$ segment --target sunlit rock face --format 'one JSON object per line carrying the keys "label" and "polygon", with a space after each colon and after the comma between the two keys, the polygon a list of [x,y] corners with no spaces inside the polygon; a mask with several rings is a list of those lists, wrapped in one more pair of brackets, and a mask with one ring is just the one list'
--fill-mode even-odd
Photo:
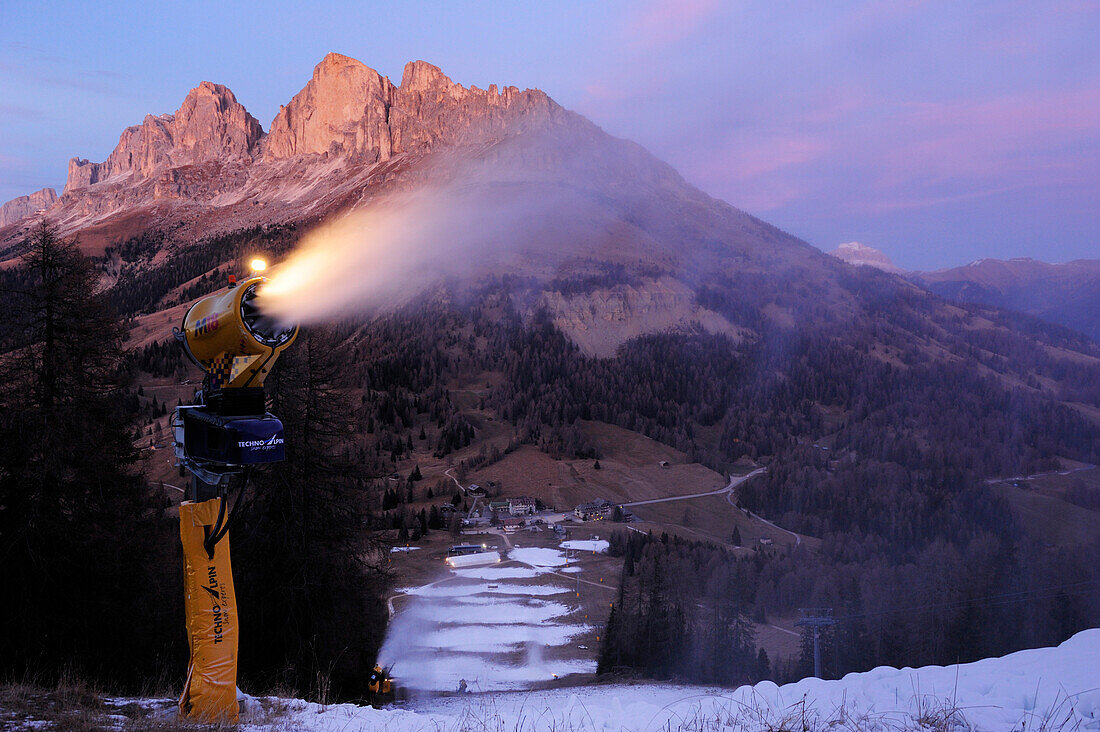
{"label": "sunlit rock face", "polygon": [[59,199],[54,188],[44,188],[32,194],[15,198],[0,206],[0,227],[9,226],[46,209],[53,205]]}
{"label": "sunlit rock face", "polygon": [[393,107],[390,112],[390,128],[395,151],[408,152],[438,144],[466,144],[544,128],[561,118],[565,111],[540,90],[523,90],[510,85],[500,90],[493,84],[486,91],[473,86],[468,88],[452,81],[438,68],[423,61],[406,63],[400,87],[396,90]]}
{"label": "sunlit rock face", "polygon": [[263,133],[260,123],[246,111],[227,87],[209,82],[204,82],[191,90],[174,115],[147,115],[142,124],[127,128],[120,137],[119,143],[106,161],[99,163],[77,158],[70,160],[64,193],[68,194],[86,186],[127,177],[137,181],[148,179],[167,169],[213,161],[241,161],[250,160]]}
{"label": "sunlit rock face", "polygon": [[264,146],[265,159],[276,160],[307,154],[343,154],[365,157],[372,161],[389,159],[392,149],[387,118],[394,94],[394,86],[389,80],[357,60],[331,52],[315,67],[311,81],[276,115]]}
{"label": "sunlit rock face", "polygon": [[372,162],[385,161],[395,154],[428,149],[437,144],[470,144],[545,126],[562,110],[545,93],[535,90],[520,91],[515,87],[467,88],[450,80],[439,68],[420,60],[406,64],[400,87],[359,61],[331,52],[315,69],[310,82],[277,114],[264,146],[266,160],[278,160],[300,155],[342,155]]}

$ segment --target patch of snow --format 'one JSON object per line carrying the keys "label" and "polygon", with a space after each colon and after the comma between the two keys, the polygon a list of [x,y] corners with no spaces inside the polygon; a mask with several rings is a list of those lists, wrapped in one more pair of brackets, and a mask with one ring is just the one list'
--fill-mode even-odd
{"label": "patch of snow", "polygon": [[427,597],[464,597],[484,594],[532,596],[537,595],[553,595],[568,592],[567,588],[548,585],[535,585],[529,586],[514,584],[501,584],[491,588],[486,582],[479,584],[448,584],[443,586],[437,585],[409,588],[401,591],[405,594]]}
{"label": "patch of snow", "polygon": [[415,547],[407,546],[403,547],[395,546],[390,549],[390,553],[408,552],[420,550],[420,547]]}
{"label": "patch of snow", "polygon": [[559,545],[565,549],[569,549],[581,551],[586,551],[598,553],[605,553],[609,547],[609,542],[605,540],[568,540],[563,542]]}
{"label": "patch of snow", "polygon": [[496,551],[486,551],[472,554],[458,555],[448,557],[444,562],[452,569],[457,568],[481,566],[491,564],[495,564],[500,562],[500,554]]}
{"label": "patch of snow", "polygon": [[454,570],[454,574],[461,578],[488,580],[517,579],[527,579],[534,578],[547,571],[537,567],[486,567],[486,568]]}
{"label": "patch of snow", "polygon": [[[529,643],[545,646],[558,646],[567,644],[572,638],[587,631],[588,627],[580,625],[539,625],[522,623],[499,625],[477,625],[471,624],[447,627],[418,636],[411,647],[432,650],[460,650],[468,652],[496,652],[513,650]],[[410,683],[416,683],[415,675],[409,677]],[[513,611],[522,612],[520,608],[512,606]]]}
{"label": "patch of snow", "polygon": [[522,563],[539,567],[556,567],[563,566],[569,562],[560,551],[551,548],[529,547],[522,548],[516,547],[509,552],[509,558]]}
{"label": "patch of snow", "polygon": [[[943,721],[936,728],[992,730],[1029,729],[1100,729],[1100,692],[1096,659],[1100,657],[1100,629],[1082,631],[1056,648],[1033,649],[967,664],[898,669],[883,667],[831,681],[810,678],[782,686],[767,681],[734,690],[661,684],[607,685],[505,693],[424,698],[413,701],[408,709],[373,709],[346,704],[326,707],[302,702],[295,704],[284,720],[290,728],[323,732],[385,729],[391,732],[412,732],[416,730],[456,731],[467,729],[558,730],[753,729],[794,725],[811,729],[924,729],[930,719]],[[436,664],[425,681],[432,688],[453,690],[462,677],[473,691],[531,682],[540,674],[563,674],[586,664],[559,663],[535,657],[526,666]],[[485,686],[480,683],[482,673],[493,678]]]}
{"label": "patch of snow", "polygon": [[462,598],[463,602],[436,603],[432,604],[420,603],[412,605],[406,612],[414,616],[433,620],[440,624],[490,624],[494,625],[544,623],[570,613],[571,609],[563,604],[538,600],[523,600],[503,601],[498,598],[472,598],[482,602],[470,603],[467,598]]}
{"label": "patch of snow", "polygon": [[[417,691],[456,691],[461,680],[466,680],[469,692],[496,692],[523,689],[533,684],[572,674],[595,672],[595,661],[546,661],[536,657],[526,663],[519,665],[481,661],[472,664],[469,659],[452,659],[451,663],[422,666],[413,662],[407,669],[404,661],[395,664],[392,670],[400,685],[407,678],[413,678],[407,671],[414,671]],[[451,716],[436,715],[430,713],[415,713],[415,718],[405,718],[409,726],[393,727],[387,719],[382,725],[357,727],[358,719],[342,730],[371,730],[384,729],[396,732],[428,730],[457,730],[483,729],[474,717],[467,717],[465,722]],[[528,729],[521,725],[506,729]],[[464,713],[458,710],[459,717]]]}

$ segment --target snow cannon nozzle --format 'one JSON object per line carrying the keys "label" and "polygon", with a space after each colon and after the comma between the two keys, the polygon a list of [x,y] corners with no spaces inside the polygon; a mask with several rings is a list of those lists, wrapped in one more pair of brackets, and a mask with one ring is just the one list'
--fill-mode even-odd
{"label": "snow cannon nozzle", "polygon": [[182,327],[183,339],[187,355],[206,372],[205,386],[208,390],[262,387],[265,378],[279,356],[294,340],[298,332],[298,324],[288,324],[265,310],[258,301],[258,294],[266,279],[258,275],[244,280],[234,287],[232,275],[230,289],[209,295],[195,303],[186,313]]}

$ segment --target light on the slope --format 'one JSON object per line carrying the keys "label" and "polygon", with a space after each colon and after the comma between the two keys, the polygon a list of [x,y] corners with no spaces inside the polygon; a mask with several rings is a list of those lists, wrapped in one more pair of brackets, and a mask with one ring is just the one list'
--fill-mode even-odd
{"label": "light on the slope", "polygon": [[267,263],[264,259],[256,258],[251,261],[250,265],[252,272],[261,272],[265,271],[267,267]]}

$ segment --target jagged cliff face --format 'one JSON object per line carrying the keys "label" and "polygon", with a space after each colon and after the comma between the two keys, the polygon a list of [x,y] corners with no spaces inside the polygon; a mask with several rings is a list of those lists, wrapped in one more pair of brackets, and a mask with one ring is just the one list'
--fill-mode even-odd
{"label": "jagged cliff face", "polygon": [[420,60],[406,65],[400,86],[360,62],[338,54],[329,54],[315,69],[311,81],[278,114],[264,143],[264,159],[277,160],[302,155],[340,155],[368,162],[386,161],[396,154],[428,150],[437,145],[461,145],[504,137],[548,124],[561,109],[539,90],[520,91],[510,86],[499,92],[495,85],[486,90],[465,87],[450,80],[438,68]]}
{"label": "jagged cliff face", "polygon": [[393,104],[394,87],[388,79],[356,60],[337,54],[329,54],[315,69],[311,80],[276,116],[264,145],[266,159],[281,159],[310,154],[343,154],[366,157],[372,162],[389,159],[392,149],[388,123],[388,109]]}
{"label": "jagged cliff face", "polygon": [[[306,86],[280,109],[267,134],[227,87],[205,81],[191,91],[175,114],[147,116],[142,123],[124,130],[113,153],[103,163],[72,158],[62,198],[51,214],[66,235],[82,231],[82,245],[93,250],[149,228],[184,228],[189,238],[264,223],[311,219],[369,196],[377,185],[398,176],[423,156],[443,147],[486,146],[516,135],[562,126],[593,127],[586,120],[562,109],[541,91],[491,86],[487,91],[454,83],[436,67],[422,61],[407,63],[399,86],[357,60],[333,53],[319,62]],[[0,233],[0,251],[15,242],[26,225]],[[18,223],[14,217],[0,227]]]}
{"label": "jagged cliff face", "polygon": [[[64,193],[49,213],[64,235],[79,234],[80,245],[93,254],[147,231],[168,232],[166,245],[188,246],[207,237],[251,227],[290,222],[311,223],[347,209],[371,205],[426,183],[460,186],[476,199],[499,201],[506,214],[522,209],[523,223],[507,233],[512,258],[471,257],[470,276],[514,274],[544,282],[581,273],[638,272],[567,297],[534,297],[523,306],[541,307],[589,353],[608,355],[624,340],[654,330],[703,328],[741,338],[742,327],[695,303],[691,273],[733,272],[771,279],[774,291],[784,286],[777,278],[798,279],[820,299],[835,298],[839,291],[829,270],[842,266],[794,238],[690,186],[675,171],[636,144],[611,137],[583,117],[560,107],[541,90],[463,87],[423,60],[406,64],[399,86],[355,59],[331,53],[317,65],[305,87],[280,109],[267,134],[226,87],[206,82],[191,91],[175,114],[149,117],[123,133],[115,150],[101,164],[73,159]],[[0,230],[0,261],[16,253],[29,221]],[[792,317],[777,311],[776,317],[788,323]]]}
{"label": "jagged cliff face", "polygon": [[138,182],[169,169],[217,160],[228,161],[241,161],[250,159],[263,133],[260,123],[246,111],[227,87],[209,82],[203,82],[188,94],[180,108],[174,115],[147,116],[141,125],[128,128],[122,133],[118,145],[106,161],[99,164],[76,158],[70,161],[64,194],[69,194],[91,185],[127,176]]}
{"label": "jagged cliff face", "polygon": [[32,194],[15,198],[0,206],[0,228],[12,225],[49,208],[59,199],[54,188],[44,188]]}

